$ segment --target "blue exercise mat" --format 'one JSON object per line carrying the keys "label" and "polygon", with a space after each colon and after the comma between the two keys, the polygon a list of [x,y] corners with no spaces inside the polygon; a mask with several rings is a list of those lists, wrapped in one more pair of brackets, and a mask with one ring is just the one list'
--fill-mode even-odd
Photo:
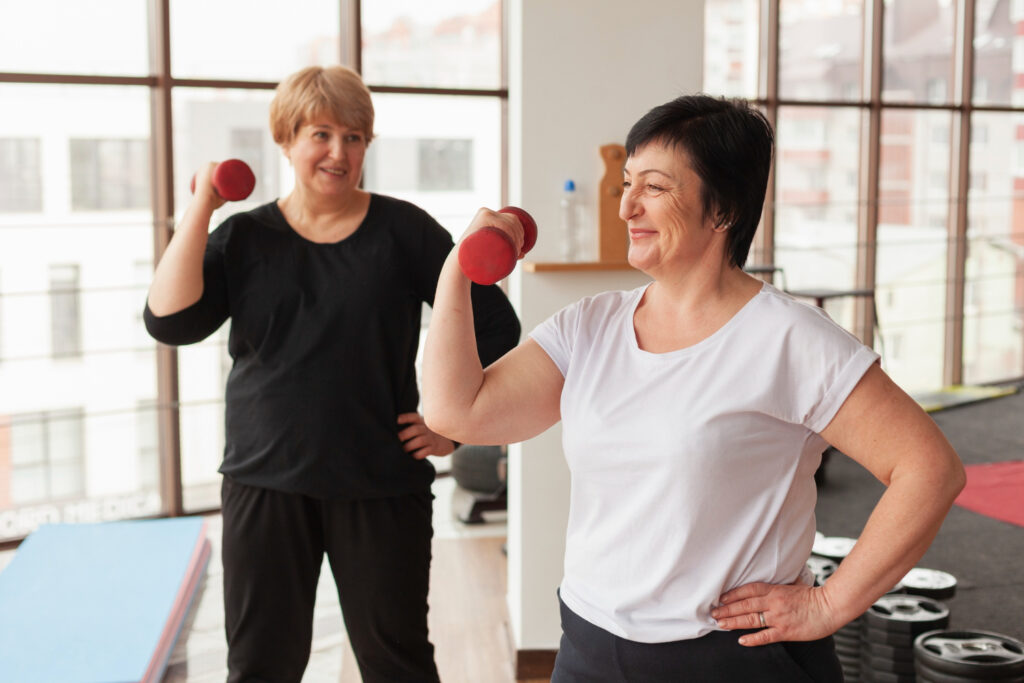
{"label": "blue exercise mat", "polygon": [[0,680],[12,683],[118,683],[159,681],[207,563],[210,550],[202,517],[82,524],[43,525],[20,545],[8,566],[0,574]]}

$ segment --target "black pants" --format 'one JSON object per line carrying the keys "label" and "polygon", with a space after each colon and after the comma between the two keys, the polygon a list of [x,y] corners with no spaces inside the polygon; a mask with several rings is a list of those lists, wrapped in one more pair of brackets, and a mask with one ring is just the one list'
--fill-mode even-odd
{"label": "black pants", "polygon": [[432,532],[432,495],[429,491],[400,497],[352,501],[324,500],[246,486],[224,477],[222,488],[224,598],[230,682],[300,683],[310,654],[316,588],[325,551],[335,580],[347,634],[365,683],[435,683],[439,680],[426,620]]}
{"label": "black pants", "polygon": [[744,631],[723,632],[715,631],[697,639],[660,643],[641,643],[620,638],[582,619],[560,601],[563,634],[550,683],[739,683],[842,683],[843,677],[831,636],[818,641],[778,643],[757,647],[743,647],[737,641]]}

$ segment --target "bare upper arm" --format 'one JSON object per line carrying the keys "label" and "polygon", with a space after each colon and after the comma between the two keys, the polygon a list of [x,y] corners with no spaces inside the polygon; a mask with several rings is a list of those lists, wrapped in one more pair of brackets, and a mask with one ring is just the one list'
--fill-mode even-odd
{"label": "bare upper arm", "polygon": [[931,417],[876,364],[871,366],[850,394],[833,419],[821,434],[832,445],[862,465],[887,486],[890,482],[894,471],[899,466],[919,467],[941,477],[952,468],[960,468],[959,459],[949,442]]}
{"label": "bare upper arm", "polygon": [[529,338],[484,370],[484,378],[464,426],[466,438],[456,440],[480,444],[502,444],[519,442],[536,436],[560,420],[560,399],[565,377],[545,351],[533,340]]}

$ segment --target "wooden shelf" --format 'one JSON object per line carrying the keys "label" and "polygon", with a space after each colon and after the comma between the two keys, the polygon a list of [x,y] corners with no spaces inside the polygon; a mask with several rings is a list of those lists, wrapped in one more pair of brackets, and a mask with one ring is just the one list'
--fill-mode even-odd
{"label": "wooden shelf", "polygon": [[523,261],[522,266],[525,272],[562,272],[585,271],[630,270],[634,268],[626,261],[571,262],[541,262]]}

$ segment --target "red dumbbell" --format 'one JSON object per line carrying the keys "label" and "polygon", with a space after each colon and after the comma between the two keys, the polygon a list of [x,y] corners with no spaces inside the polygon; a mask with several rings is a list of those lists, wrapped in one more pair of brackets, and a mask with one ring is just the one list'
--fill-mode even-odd
{"label": "red dumbbell", "polygon": [[485,285],[494,284],[511,273],[518,258],[531,250],[536,243],[537,235],[537,226],[531,215],[519,207],[507,206],[498,211],[513,214],[519,219],[524,231],[524,242],[520,254],[516,254],[512,239],[503,231],[495,227],[484,227],[465,238],[460,245],[458,256],[460,266],[466,276],[475,283]]}
{"label": "red dumbbell", "polygon": [[[254,188],[256,180],[253,171],[244,161],[237,159],[229,159],[217,164],[212,173],[212,183],[216,193],[223,199],[230,201],[238,201],[246,198],[250,195]],[[195,190],[196,175],[193,175],[190,185],[190,189],[194,194]]]}

